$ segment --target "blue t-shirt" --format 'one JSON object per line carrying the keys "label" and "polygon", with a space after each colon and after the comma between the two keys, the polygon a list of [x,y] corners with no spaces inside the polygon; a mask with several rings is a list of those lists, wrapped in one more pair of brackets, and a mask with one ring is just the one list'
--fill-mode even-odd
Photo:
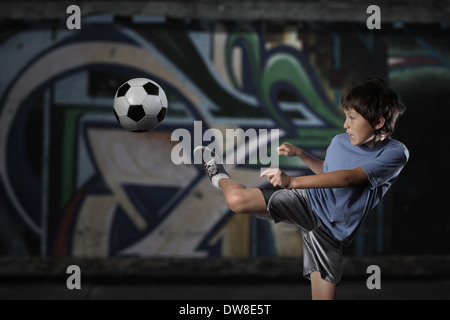
{"label": "blue t-shirt", "polygon": [[360,146],[353,146],[347,134],[340,134],[334,137],[327,150],[323,169],[325,173],[340,170],[350,170],[361,166],[368,176],[368,182],[357,186],[342,188],[319,188],[307,190],[313,212],[318,216],[326,230],[337,239],[348,244],[366,216],[378,203],[398,177],[400,172],[407,162],[409,157],[409,152],[405,145],[390,137],[374,148],[370,148],[364,145]]}

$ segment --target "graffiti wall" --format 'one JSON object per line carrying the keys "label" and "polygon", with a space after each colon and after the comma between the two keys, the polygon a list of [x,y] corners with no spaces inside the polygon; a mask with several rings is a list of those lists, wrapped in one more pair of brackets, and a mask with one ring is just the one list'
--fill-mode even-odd
{"label": "graffiti wall", "polygon": [[[63,22],[45,22],[2,25],[0,36],[0,126],[1,254],[99,257],[122,256],[189,257],[252,257],[259,256],[296,257],[301,254],[300,231],[291,225],[273,223],[248,215],[236,215],[229,210],[220,191],[214,188],[200,166],[187,163],[175,164],[170,155],[179,141],[172,136],[174,130],[182,128],[195,135],[201,122],[201,138],[189,142],[193,148],[198,140],[205,145],[211,143],[202,134],[211,127],[225,133],[227,129],[279,129],[279,142],[288,141],[321,158],[333,136],[344,131],[340,100],[343,94],[357,82],[370,76],[390,77],[398,87],[405,81],[400,72],[423,72],[422,68],[432,68],[434,73],[449,74],[449,44],[415,42],[414,50],[384,33],[369,32],[363,25],[343,25],[195,22],[158,19],[122,20],[101,16],[85,19],[81,30],[68,30]],[[117,122],[112,111],[113,97],[118,87],[130,78],[148,77],[160,84],[168,96],[169,106],[166,118],[154,131],[142,133],[127,132]],[[391,207],[381,203],[355,240],[352,249],[356,254],[383,253],[387,216]],[[232,177],[251,187],[263,186],[267,181],[259,177],[259,165],[249,162],[250,143],[230,147],[244,149],[244,163],[226,165]],[[310,174],[304,164],[291,158],[280,158],[280,167],[294,175]],[[389,203],[397,203],[394,190]],[[426,50],[421,55],[411,54],[417,50]]]}

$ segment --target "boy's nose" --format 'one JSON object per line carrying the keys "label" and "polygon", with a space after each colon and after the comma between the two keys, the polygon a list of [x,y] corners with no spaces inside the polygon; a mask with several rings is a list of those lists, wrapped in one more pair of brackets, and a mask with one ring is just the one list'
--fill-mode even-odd
{"label": "boy's nose", "polygon": [[348,124],[346,120],[343,125],[344,129],[348,129]]}

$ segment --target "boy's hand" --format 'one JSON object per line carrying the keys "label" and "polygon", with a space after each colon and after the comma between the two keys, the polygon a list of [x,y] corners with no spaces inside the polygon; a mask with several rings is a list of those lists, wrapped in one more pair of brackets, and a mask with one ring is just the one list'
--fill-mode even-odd
{"label": "boy's hand", "polygon": [[280,155],[289,156],[287,157],[299,156],[301,152],[301,149],[287,142],[285,142],[277,148],[278,154]]}
{"label": "boy's hand", "polygon": [[289,189],[291,181],[291,177],[287,175],[281,170],[278,168],[267,168],[262,174],[261,172],[261,177],[266,176],[269,182],[270,183],[275,187],[280,187],[284,189]]}

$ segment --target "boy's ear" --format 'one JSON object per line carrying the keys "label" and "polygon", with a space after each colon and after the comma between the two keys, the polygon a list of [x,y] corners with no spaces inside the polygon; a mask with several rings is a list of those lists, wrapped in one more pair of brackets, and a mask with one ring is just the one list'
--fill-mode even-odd
{"label": "boy's ear", "polygon": [[385,122],[385,118],[384,117],[380,117],[375,123],[375,127],[374,125],[375,130],[379,130],[380,129],[384,126]]}

